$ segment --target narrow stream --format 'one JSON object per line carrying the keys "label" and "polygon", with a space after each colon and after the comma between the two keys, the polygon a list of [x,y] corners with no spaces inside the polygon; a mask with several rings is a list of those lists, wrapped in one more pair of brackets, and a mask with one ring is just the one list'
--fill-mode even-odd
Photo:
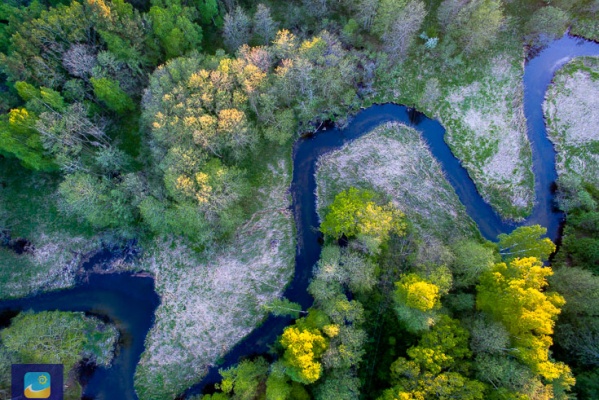
{"label": "narrow stream", "polygon": [[[311,276],[313,266],[319,258],[320,250],[315,197],[315,164],[319,156],[367,133],[382,123],[393,121],[401,122],[414,127],[420,131],[470,216],[477,224],[484,237],[493,241],[499,233],[508,233],[519,225],[539,224],[548,228],[548,236],[555,241],[558,237],[563,215],[553,207],[554,183],[556,179],[555,152],[546,135],[542,110],[544,95],[555,71],[572,58],[585,55],[599,55],[599,44],[572,37],[566,36],[553,43],[526,64],[524,76],[524,107],[528,128],[528,135],[532,148],[536,200],[532,215],[518,225],[504,222],[479,195],[474,184],[444,141],[445,130],[440,123],[404,106],[391,104],[375,105],[361,111],[346,129],[330,129],[296,143],[293,156],[294,164],[292,185],[293,209],[298,235],[295,275],[284,294],[290,300],[301,304],[304,309],[311,305],[312,299],[306,290]],[[67,290],[42,294],[27,298],[0,302],[0,312],[32,309],[36,311],[50,310],[83,311],[100,316],[116,324],[122,337],[113,366],[108,369],[99,368],[93,374],[84,390],[85,398],[113,400],[128,400],[137,398],[133,388],[133,373],[143,351],[144,340],[153,322],[154,312],[160,301],[155,292],[152,279],[136,277],[130,274],[91,275],[89,281]],[[222,364],[212,368],[203,380],[186,391],[183,397],[200,393],[205,386],[219,381],[218,368],[225,368],[236,363],[240,358],[267,353],[268,347],[292,320],[270,316],[227,354]]]}

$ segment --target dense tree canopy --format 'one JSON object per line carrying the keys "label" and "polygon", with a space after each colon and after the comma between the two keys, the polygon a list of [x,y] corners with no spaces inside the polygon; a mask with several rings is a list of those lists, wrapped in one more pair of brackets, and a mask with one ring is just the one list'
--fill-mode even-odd
{"label": "dense tree canopy", "polygon": [[406,226],[403,213],[395,208],[391,203],[380,206],[374,200],[374,193],[366,190],[359,190],[355,188],[351,188],[338,194],[328,209],[321,225],[322,232],[335,238],[339,238],[344,235],[348,237],[361,237],[374,240],[375,247],[386,241],[391,233],[401,236],[405,233]]}
{"label": "dense tree canopy", "polygon": [[[572,32],[597,34],[597,1],[459,0],[304,0],[291,2],[215,0],[5,0],[0,8],[0,163],[8,165],[16,158],[22,167],[9,182],[22,178],[32,190],[46,187],[51,218],[68,220],[68,230],[40,225],[39,236],[47,240],[47,230],[56,229],[55,236],[94,237],[96,241],[134,239],[144,248],[164,240],[176,246],[188,245],[199,259],[209,259],[246,233],[262,213],[290,213],[286,208],[270,209],[266,203],[288,193],[269,193],[267,183],[275,179],[272,165],[287,167],[296,139],[332,122],[342,128],[360,107],[377,102],[398,101],[435,115],[465,92],[488,98],[487,83],[503,85],[485,74],[522,61],[522,50],[543,45],[572,25]],[[221,371],[222,381],[208,399],[328,400],[366,398],[397,399],[567,399],[574,380],[566,361],[580,378],[577,390],[580,397],[597,398],[599,374],[598,272],[599,268],[599,191],[581,176],[565,175],[559,178],[558,203],[568,217],[559,254],[541,226],[525,226],[498,237],[498,244],[482,241],[476,231],[437,236],[449,226],[421,230],[418,215],[408,224],[406,216],[376,184],[360,182],[338,193],[322,214],[323,247],[307,291],[315,300],[308,310],[281,296],[281,284],[272,287],[272,296],[255,306],[255,320],[268,313],[294,319],[271,349],[274,361],[253,357]],[[72,367],[82,358],[99,354],[98,336],[112,349],[108,335],[90,335],[99,325],[80,315],[20,313],[0,334],[0,390],[9,382],[4,370],[12,362],[60,362]],[[12,222],[22,216],[0,203],[0,244],[11,247]],[[187,375],[174,385],[161,372],[159,385],[180,387],[200,377]],[[160,286],[172,277],[160,274],[175,266],[152,267]],[[13,255],[20,261],[40,257],[31,244],[26,255]],[[453,136],[464,133],[444,117]],[[75,273],[68,268],[61,272],[70,279]],[[271,250],[283,239],[272,237]],[[7,269],[18,270],[10,257]],[[521,107],[513,101],[506,112]],[[46,252],[54,243],[42,243]]]}
{"label": "dense tree canopy", "polygon": [[565,364],[551,361],[549,357],[549,347],[552,343],[551,335],[553,331],[556,318],[564,304],[564,298],[556,292],[542,292],[548,284],[546,278],[553,273],[550,267],[544,267],[539,259],[532,257],[526,258],[516,258],[508,263],[497,263],[492,270],[484,273],[478,286],[477,307],[490,314],[497,320],[504,324],[511,336],[514,346],[517,350],[515,356],[548,380],[566,379],[569,384],[573,384],[569,368]]}

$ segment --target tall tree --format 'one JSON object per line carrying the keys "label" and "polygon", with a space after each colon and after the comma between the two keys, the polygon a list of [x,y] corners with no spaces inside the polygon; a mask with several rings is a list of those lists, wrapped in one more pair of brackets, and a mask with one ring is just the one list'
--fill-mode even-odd
{"label": "tall tree", "polygon": [[475,399],[483,399],[485,386],[480,382],[467,378],[458,372],[464,368],[460,365],[470,354],[468,347],[468,331],[462,327],[458,321],[443,315],[436,326],[429,332],[425,333],[417,346],[412,347],[408,350],[409,360],[400,356],[391,366],[391,381],[393,388],[386,390],[378,400],[444,398]]}
{"label": "tall tree", "polygon": [[406,329],[412,332],[419,332],[427,330],[434,325],[438,316],[436,310],[440,308],[440,291],[438,286],[422,278],[415,274],[411,273],[403,276],[396,284],[396,290],[394,294],[395,309],[401,322],[405,325]]}
{"label": "tall tree", "polygon": [[500,29],[504,22],[505,18],[503,11],[503,5],[501,0],[475,0],[467,2],[457,2],[454,0],[445,0],[454,5],[443,19],[450,21],[447,27],[447,33],[461,44],[463,50],[468,53],[480,52],[495,40]]}
{"label": "tall tree", "polygon": [[275,37],[277,32],[278,26],[277,22],[273,20],[270,12],[270,8],[262,3],[258,4],[256,12],[253,17],[253,33],[256,38],[258,43],[263,44],[269,44]]}
{"label": "tall tree", "polygon": [[563,35],[567,28],[570,18],[567,12],[559,8],[558,8],[551,5],[541,8],[534,13],[532,17],[525,26],[526,32],[526,39],[530,45],[537,46],[543,46],[547,44],[551,41]]}
{"label": "tall tree", "polygon": [[242,44],[247,44],[250,38],[251,24],[251,20],[242,8],[238,6],[235,10],[225,15],[223,30],[224,42],[228,50],[233,54]]}
{"label": "tall tree", "polygon": [[54,170],[58,168],[52,157],[45,150],[39,133],[35,128],[37,117],[36,115],[24,108],[11,110],[7,119],[4,115],[0,120],[0,152],[7,155],[11,155],[17,157],[25,167],[36,170]]}
{"label": "tall tree", "polygon": [[312,383],[320,378],[322,370],[321,364],[319,360],[327,346],[327,341],[320,331],[316,329],[300,328],[296,326],[292,326],[286,328],[281,338],[281,344],[285,349],[284,362],[288,369],[288,374],[294,381],[306,384]]}
{"label": "tall tree", "polygon": [[453,252],[455,256],[454,260],[450,265],[455,278],[456,286],[463,287],[467,287],[473,285],[478,281],[478,277],[484,272],[489,270],[494,266],[495,256],[490,246],[486,246],[474,240],[466,240],[455,243],[452,247]]}
{"label": "tall tree", "polygon": [[551,254],[555,251],[555,246],[550,239],[540,237],[546,234],[547,229],[538,225],[524,226],[517,228],[509,234],[500,234],[498,237],[498,244],[500,253],[504,259],[508,260],[516,258],[535,257],[544,261],[548,259]]}
{"label": "tall tree", "polygon": [[259,358],[254,361],[245,360],[241,362],[236,366],[223,370],[218,370],[223,378],[219,386],[223,392],[231,395],[230,399],[243,400],[251,400],[256,398],[259,393],[260,387],[266,379],[268,368],[268,364],[263,358]]}
{"label": "tall tree", "polygon": [[392,60],[397,61],[404,59],[409,48],[412,44],[427,14],[425,6],[423,2],[419,0],[412,0],[406,4],[404,8],[396,13],[396,17],[390,23],[388,28],[381,36],[385,52],[390,55]]}
{"label": "tall tree", "polygon": [[91,78],[90,81],[92,83],[96,97],[101,101],[111,110],[119,114],[123,114],[134,109],[135,105],[133,101],[120,87],[119,83],[107,78]]}
{"label": "tall tree", "polygon": [[373,201],[375,193],[365,190],[359,190],[352,187],[347,190],[339,193],[329,207],[321,225],[321,230],[326,234],[338,238],[344,235],[351,237],[359,235],[371,236],[383,241],[392,233],[403,235],[406,228],[403,213],[395,208],[390,203],[381,207]]}
{"label": "tall tree", "polygon": [[496,320],[504,324],[510,334],[515,350],[514,355],[526,365],[549,381],[562,380],[568,385],[573,385],[574,381],[568,366],[562,363],[551,361],[549,357],[549,348],[552,343],[551,337],[557,316],[564,303],[563,297],[557,293],[542,291],[547,285],[546,278],[553,273],[550,267],[544,267],[541,261],[536,257],[514,259],[508,263],[497,263],[492,270],[483,274],[477,289],[477,307],[488,313]]}
{"label": "tall tree", "polygon": [[167,59],[180,56],[192,50],[199,50],[202,38],[202,28],[187,16],[194,16],[192,10],[187,7],[183,7],[178,4],[172,4],[167,7],[152,6],[149,12],[149,16],[152,22],[152,28],[155,35],[158,39],[165,55]]}

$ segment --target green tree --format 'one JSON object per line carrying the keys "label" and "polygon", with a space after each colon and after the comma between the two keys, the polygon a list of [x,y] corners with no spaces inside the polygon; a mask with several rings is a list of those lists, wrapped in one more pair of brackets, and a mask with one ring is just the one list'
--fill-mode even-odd
{"label": "green tree", "polygon": [[577,374],[577,378],[576,391],[579,397],[577,398],[586,399],[590,399],[599,398],[599,368],[594,368],[594,369]]}
{"label": "green tree", "polygon": [[225,15],[223,29],[224,42],[228,50],[233,54],[242,44],[247,44],[250,38],[251,24],[251,20],[241,7],[237,7],[234,11]]}
{"label": "green tree", "polygon": [[268,371],[268,364],[263,358],[259,358],[253,361],[244,360],[234,367],[229,368],[225,370],[218,370],[223,378],[219,386],[223,392],[231,395],[230,399],[241,400],[251,400],[256,398],[260,390],[260,387],[266,379]]}
{"label": "green tree", "polygon": [[265,306],[266,309],[276,316],[290,316],[293,318],[298,318],[301,313],[303,312],[301,306],[297,303],[292,302],[285,298],[280,299],[275,299]]}
{"label": "green tree", "polygon": [[558,201],[559,206],[564,212],[569,213],[578,209],[586,211],[592,211],[596,209],[597,203],[589,191],[585,189],[585,184],[580,176],[573,174],[568,174],[562,175],[558,178],[558,184],[559,190],[556,197]]}
{"label": "green tree", "polygon": [[283,145],[292,139],[297,127],[297,124],[293,110],[289,109],[286,109],[274,112],[270,118],[264,122],[265,126],[264,133],[265,138],[280,145]]}
{"label": "green tree", "polygon": [[[480,52],[490,45],[496,38],[499,31],[503,24],[505,19],[501,0],[477,0],[466,2],[458,2],[454,0],[445,0],[445,3],[449,3],[456,6],[449,8],[442,18],[448,20],[447,34],[461,44],[463,50],[468,53]],[[445,9],[442,5],[440,11]]]}
{"label": "green tree", "polygon": [[354,293],[367,292],[376,284],[375,271],[375,265],[365,256],[351,249],[342,249],[333,245],[323,247],[321,252],[321,256],[314,274],[314,279],[322,280],[328,282],[336,282],[340,284],[345,285]]}
{"label": "green tree", "polygon": [[390,233],[394,233],[400,236],[404,234],[406,227],[403,213],[395,208],[390,204],[379,206],[373,201],[375,193],[365,190],[360,190],[352,187],[347,190],[337,194],[333,202],[328,208],[321,226],[321,231],[328,235],[338,238],[344,235],[354,237],[361,234],[374,237],[382,241],[386,240]]}
{"label": "green tree", "polygon": [[473,240],[465,240],[455,243],[452,247],[452,251],[455,256],[454,260],[450,265],[455,279],[456,287],[467,287],[476,284],[481,273],[489,270],[493,267],[495,259],[493,251],[490,247]]}
{"label": "green tree", "polygon": [[258,43],[263,44],[268,44],[275,38],[277,31],[278,26],[277,22],[273,20],[270,12],[270,8],[259,2],[256,12],[253,17],[253,33],[256,38]]}
{"label": "green tree", "polygon": [[99,321],[86,317],[81,313],[70,313],[54,311],[47,312],[33,313],[29,312],[21,313],[12,319],[10,326],[0,332],[3,346],[10,352],[14,353],[21,363],[36,363],[41,364],[48,363],[65,365],[65,375],[84,357],[91,357],[101,364],[105,365],[110,363],[112,355],[110,350],[108,355],[102,354],[112,347],[116,339],[115,331],[107,329]]}
{"label": "green tree", "polygon": [[97,124],[88,117],[89,112],[87,106],[81,103],[73,103],[61,112],[49,111],[41,113],[35,127],[40,134],[41,141],[45,149],[54,156],[56,162],[65,172],[73,172],[85,169],[85,165],[93,158],[97,150],[110,147],[110,139],[104,130],[103,126]]}
{"label": "green tree", "polygon": [[477,354],[487,353],[488,354],[504,354],[512,350],[510,347],[510,340],[509,333],[501,322],[489,320],[483,315],[477,315],[473,322],[470,330],[471,334],[471,341],[470,346],[473,352]]}
{"label": "green tree", "polygon": [[314,390],[314,400],[337,400],[354,399],[360,394],[360,380],[348,369],[343,369],[341,370],[334,370],[326,374],[323,378],[317,385]]}
{"label": "green tree", "polygon": [[131,193],[128,193],[114,182],[106,178],[99,178],[83,172],[76,173],[67,175],[58,190],[62,200],[59,204],[59,208],[70,215],[87,220],[91,225],[100,228],[125,226],[131,224],[136,217],[135,210],[132,203]]}
{"label": "green tree", "polygon": [[62,4],[41,12],[38,17],[19,25],[17,31],[12,35],[9,53],[0,57],[10,82],[25,81],[50,88],[57,89],[67,80],[67,74],[62,65],[64,55],[71,45],[78,43],[86,43],[92,36],[93,22],[88,14],[87,6],[73,0],[68,6]]}
{"label": "green tree", "polygon": [[498,237],[498,243],[501,256],[506,260],[510,260],[515,258],[536,257],[544,261],[548,259],[551,254],[555,251],[555,245],[547,238],[540,238],[546,233],[547,229],[538,225],[524,226],[517,228],[510,234],[500,234]]}
{"label": "green tree", "polygon": [[197,7],[199,11],[200,16],[200,20],[203,25],[208,25],[212,24],[216,27],[220,27],[222,24],[222,17],[221,17],[217,0],[196,0]]}
{"label": "green tree", "polygon": [[404,324],[407,330],[414,332],[418,332],[426,330],[433,325],[438,317],[436,311],[440,306],[440,292],[438,286],[422,278],[415,274],[411,273],[403,276],[396,284],[396,289],[394,293],[394,297],[395,309],[399,318]]}
{"label": "green tree", "polygon": [[385,52],[389,55],[392,60],[400,60],[404,59],[409,48],[412,44],[426,16],[426,9],[424,3],[418,0],[410,0],[401,10],[397,12],[394,18],[390,23],[388,27],[381,36]]}
{"label": "green tree", "polygon": [[90,81],[93,86],[95,96],[107,106],[111,110],[119,114],[124,114],[135,109],[135,105],[133,101],[120,87],[119,82],[117,82],[107,78],[91,78]]}
{"label": "green tree", "polygon": [[563,266],[554,270],[554,275],[549,278],[550,288],[562,294],[566,302],[562,309],[555,331],[555,337],[556,343],[566,350],[569,356],[568,361],[572,361],[578,364],[599,365],[599,317],[599,277],[586,270],[573,266]]}
{"label": "green tree", "polygon": [[485,387],[481,382],[469,379],[458,372],[464,359],[470,356],[470,352],[468,348],[468,331],[462,327],[458,321],[443,315],[429,333],[425,333],[417,346],[411,347],[408,351],[411,360],[400,357],[391,366],[391,382],[393,388],[386,390],[379,400],[440,398],[447,399],[451,398],[468,399],[483,399]]}
{"label": "green tree", "polygon": [[538,9],[524,27],[527,32],[526,39],[531,45],[538,46],[542,46],[563,35],[567,27],[570,20],[570,17],[567,12],[554,6],[549,5]]}
{"label": "green tree", "polygon": [[491,384],[494,389],[488,391],[488,398],[494,400],[506,399],[521,400],[526,400],[531,398],[550,399],[554,398],[554,394],[551,386],[543,384],[540,378],[527,367],[519,362],[511,356],[502,355],[479,354],[475,359],[476,378],[483,382]]}
{"label": "green tree", "polygon": [[151,7],[148,14],[152,22],[152,28],[155,35],[158,39],[167,59],[183,55],[192,50],[199,50],[202,39],[202,28],[191,20],[189,17],[194,15],[193,10],[175,3],[164,7],[155,6]]}
{"label": "green tree", "polygon": [[34,128],[38,117],[24,108],[11,110],[8,116],[4,116],[0,117],[0,153],[17,157],[25,167],[35,170],[50,171],[58,168],[51,156],[45,150],[39,132]]}
{"label": "green tree", "polygon": [[159,57],[159,49],[153,40],[150,26],[144,23],[144,19],[138,10],[134,9],[132,5],[124,0],[86,0],[92,11],[91,16],[95,28],[106,45],[108,51],[121,61],[125,62],[129,68],[137,73],[141,72],[141,68],[156,64]]}

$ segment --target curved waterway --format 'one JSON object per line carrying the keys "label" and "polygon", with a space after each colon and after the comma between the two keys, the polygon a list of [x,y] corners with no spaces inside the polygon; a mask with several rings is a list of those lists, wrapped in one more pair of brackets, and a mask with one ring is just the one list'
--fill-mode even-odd
{"label": "curved waterway", "polygon": [[[504,222],[479,195],[474,184],[444,141],[445,131],[441,124],[410,108],[394,104],[374,105],[358,113],[347,128],[340,130],[335,128],[320,132],[310,138],[300,140],[295,144],[293,156],[292,206],[298,231],[295,276],[283,295],[290,300],[301,304],[304,309],[311,305],[312,299],[306,290],[313,268],[319,257],[320,251],[315,195],[315,163],[322,154],[338,148],[370,131],[381,124],[394,121],[409,125],[420,131],[470,216],[477,224],[484,237],[494,241],[499,233],[508,233],[520,225],[537,224],[547,227],[549,238],[557,241],[563,216],[554,206],[554,183],[556,179],[555,152],[551,143],[547,138],[542,111],[542,104],[546,90],[556,70],[574,57],[599,54],[599,44],[572,37],[566,36],[555,41],[526,64],[524,76],[524,109],[527,120],[529,140],[532,148],[536,200],[531,216],[519,224]],[[110,400],[137,399],[133,387],[133,375],[143,349],[143,342],[152,324],[158,301],[151,278],[134,277],[130,274],[91,275],[89,281],[68,290],[43,294],[23,299],[0,302],[0,311],[32,309],[36,311],[49,310],[84,311],[115,323],[122,337],[113,366],[108,369],[98,368],[92,375],[84,389],[84,397]],[[185,392],[182,397],[200,393],[203,388],[220,380],[217,368],[225,368],[238,362],[240,358],[266,353],[269,346],[290,322],[290,319],[270,316],[227,354],[220,365],[212,368],[202,381]]]}

